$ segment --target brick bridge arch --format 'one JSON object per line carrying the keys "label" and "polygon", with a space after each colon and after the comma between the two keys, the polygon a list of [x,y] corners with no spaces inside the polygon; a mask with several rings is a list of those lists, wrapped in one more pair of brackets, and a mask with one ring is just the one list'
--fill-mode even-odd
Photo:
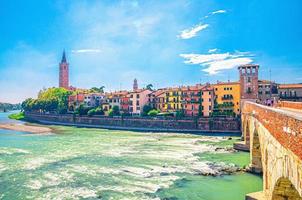
{"label": "brick bridge arch", "polygon": [[242,117],[242,128],[245,144],[249,146],[250,152],[250,168],[252,172],[263,174],[263,191],[247,195],[246,199],[256,200],[257,199],[280,200],[302,200],[302,119],[296,117],[280,110],[260,105],[250,102],[245,102],[243,106]]}

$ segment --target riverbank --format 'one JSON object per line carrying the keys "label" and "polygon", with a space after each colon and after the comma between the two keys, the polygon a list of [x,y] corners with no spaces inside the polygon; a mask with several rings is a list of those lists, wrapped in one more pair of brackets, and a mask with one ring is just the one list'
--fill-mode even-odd
{"label": "riverbank", "polygon": [[129,117],[125,118],[119,117],[112,117],[96,116],[92,117],[82,116],[75,116],[68,114],[63,115],[45,114],[29,113],[25,113],[25,120],[32,121],[38,123],[50,125],[59,125],[92,128],[112,129],[117,130],[142,131],[147,132],[166,132],[189,133],[208,135],[218,135],[239,136],[241,135],[240,126],[240,121],[236,118],[210,118],[188,119],[177,120],[173,119],[140,118],[133,118]]}
{"label": "riverbank", "polygon": [[22,132],[26,132],[39,134],[46,133],[51,133],[52,131],[52,129],[47,127],[34,126],[30,125],[20,124],[0,124],[0,129],[13,130]]}

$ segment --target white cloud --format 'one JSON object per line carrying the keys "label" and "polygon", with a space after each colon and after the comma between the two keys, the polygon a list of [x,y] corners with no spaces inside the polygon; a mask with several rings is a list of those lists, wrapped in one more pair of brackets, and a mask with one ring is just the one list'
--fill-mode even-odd
{"label": "white cloud", "polygon": [[226,13],[228,11],[225,10],[219,10],[211,12],[212,15]]}
{"label": "white cloud", "polygon": [[80,49],[76,50],[72,50],[72,53],[99,53],[102,51],[99,49]]}
{"label": "white cloud", "polygon": [[196,36],[198,32],[199,32],[205,29],[210,25],[207,24],[199,24],[191,28],[183,30],[178,37],[182,39],[189,39]]}
{"label": "white cloud", "polygon": [[242,58],[237,58],[222,60],[218,61],[214,61],[207,64],[208,66],[207,68],[202,70],[212,75],[216,74],[223,70],[232,69],[239,66],[240,65],[248,64],[254,61],[250,58],[244,57]]}
{"label": "white cloud", "polygon": [[213,75],[225,70],[234,68],[240,65],[252,63],[253,61],[251,57],[252,55],[247,52],[236,52],[232,54],[231,53],[211,54],[180,54],[180,56],[186,59],[183,63],[190,64],[199,64],[204,67],[205,67],[202,71],[206,72],[210,75]]}
{"label": "white cloud", "polygon": [[213,53],[217,51],[219,49],[215,48],[214,49],[210,49],[209,48],[208,53]]}

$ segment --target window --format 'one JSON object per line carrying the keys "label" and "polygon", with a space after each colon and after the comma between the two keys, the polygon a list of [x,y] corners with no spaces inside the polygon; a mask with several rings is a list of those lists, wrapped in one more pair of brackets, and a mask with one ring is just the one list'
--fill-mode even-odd
{"label": "window", "polygon": [[137,94],[137,98],[141,97],[139,96],[141,95]]}
{"label": "window", "polygon": [[251,77],[248,77],[248,81],[250,84],[251,80]]}

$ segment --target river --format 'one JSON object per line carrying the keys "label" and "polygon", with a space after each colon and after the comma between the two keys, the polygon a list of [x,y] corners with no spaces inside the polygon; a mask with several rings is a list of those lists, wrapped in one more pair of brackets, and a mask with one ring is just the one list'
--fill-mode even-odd
{"label": "river", "polygon": [[[246,193],[262,190],[262,181],[261,177],[242,172],[236,172],[228,176],[228,172],[237,170],[238,166],[242,167],[249,164],[249,153],[231,151],[232,144],[237,138],[214,137],[186,134],[160,133],[146,133],[126,131],[55,126],[51,126],[55,133],[41,135],[0,129],[0,199],[7,200],[32,199],[113,199],[134,199],[141,200],[145,199],[180,200],[243,200]],[[20,123],[6,118],[9,113],[0,113],[0,123]]]}

